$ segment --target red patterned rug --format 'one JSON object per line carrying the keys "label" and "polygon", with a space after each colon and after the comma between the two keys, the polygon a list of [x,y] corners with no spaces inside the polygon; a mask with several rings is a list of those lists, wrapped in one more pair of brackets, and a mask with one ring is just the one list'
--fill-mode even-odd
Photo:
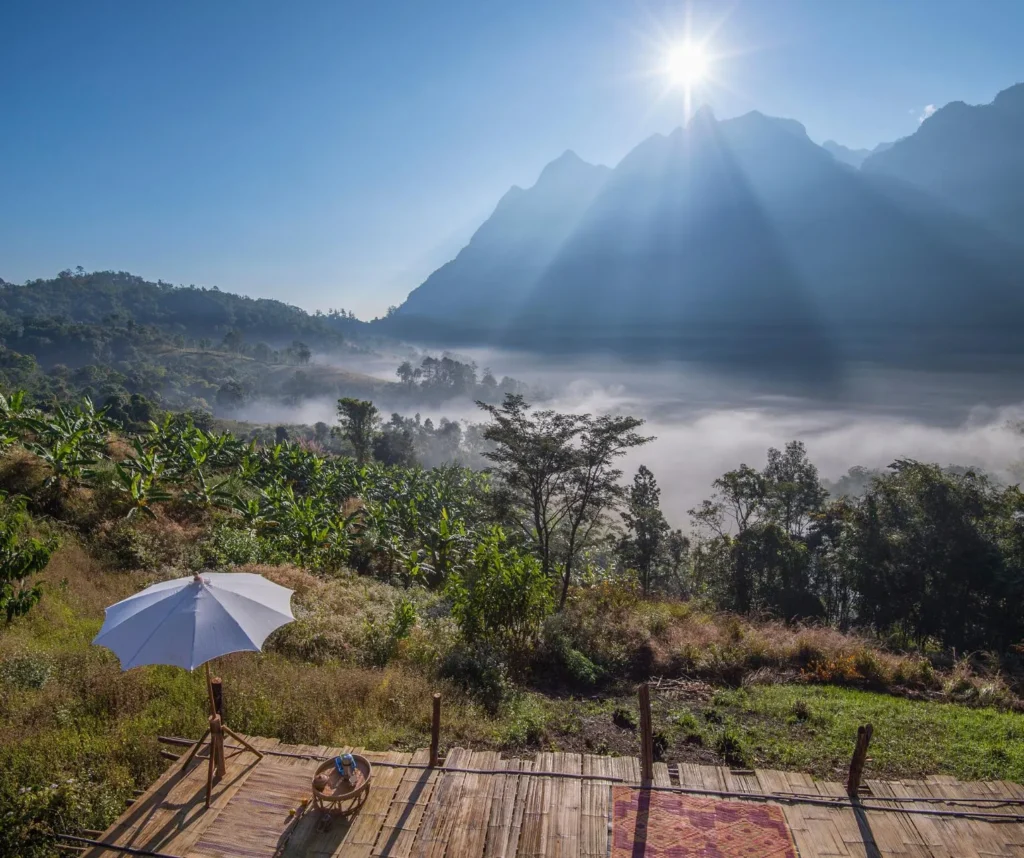
{"label": "red patterned rug", "polygon": [[624,786],[616,786],[612,788],[613,818],[611,858],[797,858],[794,843],[780,807],[761,803],[728,801],[666,792],[656,792]]}

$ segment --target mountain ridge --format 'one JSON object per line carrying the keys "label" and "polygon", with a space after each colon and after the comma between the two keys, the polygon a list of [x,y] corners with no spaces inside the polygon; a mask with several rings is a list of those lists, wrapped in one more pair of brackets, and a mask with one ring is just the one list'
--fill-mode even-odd
{"label": "mountain ridge", "polygon": [[[806,350],[845,357],[940,349],[941,342],[968,349],[976,347],[980,330],[1024,316],[1014,285],[1024,268],[1024,256],[968,210],[876,165],[898,160],[908,141],[942,126],[958,107],[937,110],[910,138],[876,147],[858,171],[809,139],[802,123],[753,111],[719,122],[709,108],[700,108],[685,126],[643,139],[612,168],[589,165],[569,150],[543,169],[536,185],[505,197],[459,255],[430,276],[385,324],[393,332],[463,345],[494,344],[553,351],[607,349],[617,352],[749,360]],[[999,112],[1015,117],[1024,98],[1012,91],[996,97]]]}
{"label": "mountain ridge", "polygon": [[989,104],[969,105],[961,101],[952,102],[940,108],[922,122],[916,133],[899,141],[886,151],[874,154],[865,160],[862,170],[914,185],[955,210],[981,221],[1009,240],[1019,241],[1024,222],[1024,123],[1024,82],[1000,91]]}

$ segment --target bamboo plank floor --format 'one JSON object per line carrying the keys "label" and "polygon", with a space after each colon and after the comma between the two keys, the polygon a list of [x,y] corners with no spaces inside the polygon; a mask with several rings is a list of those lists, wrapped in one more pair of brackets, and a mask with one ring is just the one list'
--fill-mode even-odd
{"label": "bamboo plank floor", "polygon": [[[557,858],[605,858],[609,853],[611,783],[640,784],[640,764],[636,758],[556,753],[539,753],[535,760],[503,759],[496,753],[453,748],[439,768],[427,769],[428,751],[364,753],[377,766],[366,804],[350,819],[326,820],[305,803],[314,771],[321,759],[361,748],[281,745],[275,740],[251,738],[256,748],[295,756],[266,755],[262,760],[227,745],[228,775],[215,786],[211,808],[205,809],[206,750],[201,751],[186,772],[177,761],[99,838],[105,843],[182,858]],[[1024,786],[1002,781],[963,783],[944,776],[898,781],[865,780],[864,802],[894,808],[884,814],[848,804],[841,784],[817,781],[802,772],[740,771],[714,766],[656,763],[653,784],[741,794],[777,795],[801,858],[1024,858],[1024,824],[972,818],[937,817],[908,811],[924,809],[968,810],[1023,815],[1024,806],[992,804],[991,799],[1024,800]],[[835,807],[794,803],[792,795],[845,799]],[[87,858],[114,858],[122,853],[96,846],[82,854]],[[912,796],[936,799],[929,804],[900,802]],[[547,777],[534,772],[560,772],[578,777]],[[989,802],[968,807],[964,801],[985,798]]]}

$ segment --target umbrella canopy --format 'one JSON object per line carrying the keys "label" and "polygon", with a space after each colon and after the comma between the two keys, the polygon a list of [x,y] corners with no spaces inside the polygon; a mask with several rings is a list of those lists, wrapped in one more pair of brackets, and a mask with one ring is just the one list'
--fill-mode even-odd
{"label": "umbrella canopy", "polygon": [[277,628],[294,620],[290,605],[292,591],[253,573],[209,573],[159,583],[106,609],[104,625],[92,643],[110,648],[119,657],[123,671],[145,664],[168,664],[193,670],[211,659],[236,651],[259,651],[266,637]]}

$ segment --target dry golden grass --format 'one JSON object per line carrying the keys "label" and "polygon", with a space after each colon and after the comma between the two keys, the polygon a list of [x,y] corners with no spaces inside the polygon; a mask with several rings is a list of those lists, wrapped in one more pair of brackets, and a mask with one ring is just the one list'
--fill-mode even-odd
{"label": "dry golden grass", "polygon": [[[395,588],[354,576],[323,580],[292,566],[267,567],[255,566],[238,570],[256,572],[296,591],[293,604],[298,620],[276,632],[261,654],[241,653],[218,659],[214,669],[223,674],[231,720],[238,729],[295,742],[351,744],[377,748],[422,745],[429,735],[430,696],[441,688],[446,693],[446,729],[452,738],[485,743],[494,731],[490,720],[469,701],[412,664],[397,663],[385,670],[363,668],[345,655],[355,652],[369,616],[389,613],[396,597]],[[115,729],[141,720],[153,730],[196,736],[203,726],[205,692],[202,675],[156,666],[122,672],[113,653],[90,644],[102,624],[105,607],[175,572],[111,571],[69,536],[52,558],[43,576],[47,594],[35,610],[0,633],[0,666],[15,678],[0,691],[0,744],[30,740],[74,724],[93,724]],[[293,653],[317,640],[328,640],[315,663]]]}
{"label": "dry golden grass", "polygon": [[33,496],[37,494],[47,475],[45,466],[36,456],[19,445],[7,450],[0,460],[0,489],[12,495]]}
{"label": "dry golden grass", "polygon": [[1020,701],[995,662],[985,658],[962,659],[950,669],[940,669],[921,654],[888,652],[868,636],[815,625],[788,624],[773,620],[758,620],[703,610],[689,603],[644,600],[611,583],[576,592],[565,615],[555,625],[556,633],[567,636],[571,644],[596,663],[613,672],[643,678],[647,676],[690,677],[733,686],[785,682],[831,683],[959,702],[1020,708]]}

